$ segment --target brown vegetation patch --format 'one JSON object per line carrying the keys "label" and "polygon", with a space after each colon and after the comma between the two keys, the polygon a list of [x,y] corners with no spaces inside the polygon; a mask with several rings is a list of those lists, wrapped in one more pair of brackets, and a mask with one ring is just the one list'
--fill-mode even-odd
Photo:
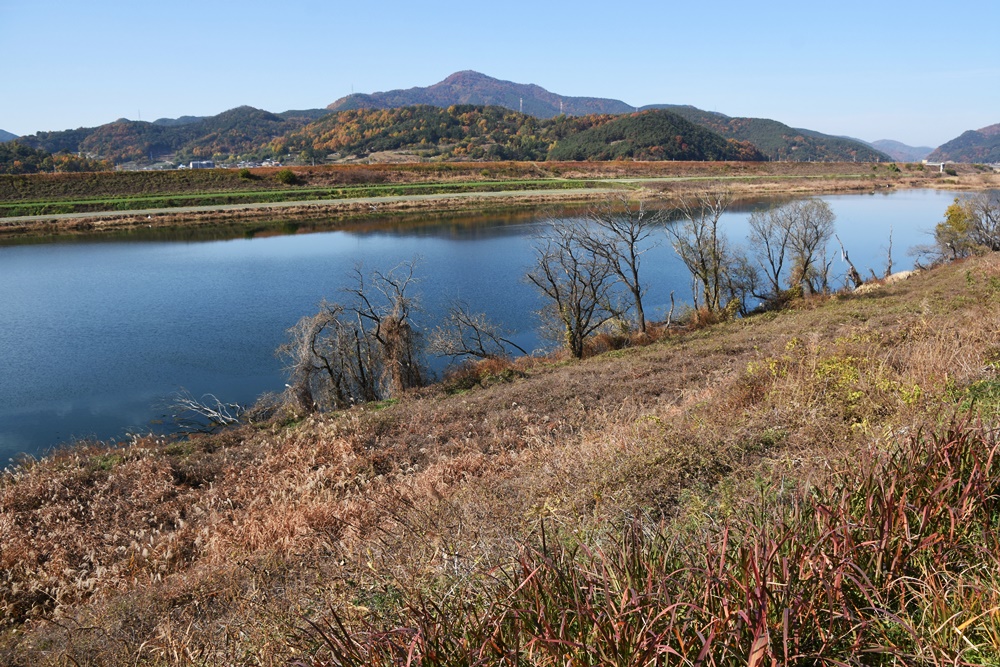
{"label": "brown vegetation patch", "polygon": [[562,535],[601,536],[630,516],[690,525],[747,511],[758,479],[821,480],[851,456],[888,436],[937,422],[975,394],[977,407],[990,410],[1000,326],[1000,260],[993,255],[923,273],[866,297],[851,295],[805,301],[797,309],[668,334],[652,345],[620,347],[618,340],[599,343],[612,350],[579,362],[551,360],[490,362],[455,375],[443,385],[408,392],[397,401],[304,418],[284,413],[271,422],[184,440],[141,438],[120,446],[82,445],[9,470],[0,481],[0,602],[5,626],[0,661],[9,664],[132,664],[139,663],[280,664],[319,647],[316,637],[288,638],[331,608],[360,622],[369,612],[392,618],[415,592],[474,591],[493,567],[514,561],[544,522]]}

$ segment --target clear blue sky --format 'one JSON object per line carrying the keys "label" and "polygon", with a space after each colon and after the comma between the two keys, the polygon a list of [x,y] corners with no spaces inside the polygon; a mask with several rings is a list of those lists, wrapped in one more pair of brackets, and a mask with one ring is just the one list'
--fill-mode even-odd
{"label": "clear blue sky", "polygon": [[636,0],[629,2],[465,2],[257,1],[227,2],[179,0],[159,2],[0,0],[0,30],[3,46],[0,128],[18,134],[100,125],[122,117],[147,120],[184,115],[212,115],[244,103],[273,111],[323,107],[346,94],[430,85],[459,70],[472,69],[505,80],[538,84],[558,94],[616,98],[636,106],[655,103],[689,104],[730,115],[768,117],[799,127],[870,140],[891,138],[913,145],[938,145],[968,130],[1000,122],[1000,4],[996,0],[788,2]]}

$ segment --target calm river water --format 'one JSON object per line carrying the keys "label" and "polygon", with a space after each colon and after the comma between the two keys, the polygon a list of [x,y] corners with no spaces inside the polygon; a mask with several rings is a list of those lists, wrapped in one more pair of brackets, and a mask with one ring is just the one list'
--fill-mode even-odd
{"label": "calm river water", "polygon": [[[210,392],[225,401],[250,403],[263,392],[283,390],[285,377],[274,351],[284,340],[286,330],[302,316],[313,313],[321,299],[337,300],[355,265],[384,270],[419,257],[420,325],[431,330],[448,302],[457,296],[514,332],[513,340],[528,350],[540,347],[535,313],[542,301],[523,278],[532,261],[533,236],[552,220],[547,213],[513,217],[485,216],[473,219],[425,219],[418,223],[348,231],[261,235],[224,240],[190,240],[191,231],[160,238],[84,239],[0,248],[0,467],[18,453],[38,454],[59,443],[81,438],[118,438],[152,429],[175,393],[182,388],[197,396]],[[906,248],[931,242],[931,232],[956,193],[933,191],[901,191],[882,194],[825,196],[837,215],[836,229],[859,269],[883,272],[890,227],[896,271],[913,266]],[[648,287],[647,310],[653,318],[665,315],[672,289],[680,299],[690,299],[690,277],[663,238],[644,258],[643,270]],[[745,239],[749,205],[728,212],[722,226],[733,242]],[[839,259],[832,265],[839,280],[846,267]]]}

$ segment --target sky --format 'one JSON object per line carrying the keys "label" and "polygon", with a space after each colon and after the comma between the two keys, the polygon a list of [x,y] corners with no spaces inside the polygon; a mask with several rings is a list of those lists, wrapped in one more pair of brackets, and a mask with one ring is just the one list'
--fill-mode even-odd
{"label": "sky", "polygon": [[151,120],[189,115],[212,115],[245,104],[273,111],[324,107],[346,94],[433,85],[455,71],[474,70],[503,80],[537,84],[560,95],[615,98],[635,106],[660,103],[687,104],[729,115],[773,118],[789,125],[868,140],[888,139],[935,147],[969,130],[1000,123],[1000,4],[997,0],[786,2],[635,0],[627,2],[470,2],[269,0],[144,2],[107,0],[0,0],[0,32],[5,56],[0,67],[0,129],[20,135],[98,125],[121,118]]}

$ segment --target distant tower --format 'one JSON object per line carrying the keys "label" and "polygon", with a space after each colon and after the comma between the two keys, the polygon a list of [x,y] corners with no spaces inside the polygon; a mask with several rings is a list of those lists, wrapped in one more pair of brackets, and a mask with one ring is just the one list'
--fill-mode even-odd
{"label": "distant tower", "polygon": [[520,98],[520,113],[524,114],[523,113],[523,98],[524,97]]}
{"label": "distant tower", "polygon": [[560,115],[563,115],[563,101],[564,100],[560,99]]}

